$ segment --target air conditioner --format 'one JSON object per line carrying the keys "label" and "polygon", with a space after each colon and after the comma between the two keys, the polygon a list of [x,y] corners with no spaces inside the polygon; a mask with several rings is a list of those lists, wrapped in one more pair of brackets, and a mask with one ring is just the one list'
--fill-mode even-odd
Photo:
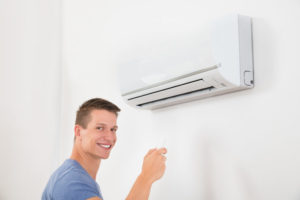
{"label": "air conditioner", "polygon": [[127,59],[123,59],[123,62],[119,64],[120,80],[121,92],[124,99],[128,104],[138,108],[147,109],[154,109],[223,94],[236,91],[252,88],[254,84],[253,79],[252,32],[251,18],[246,16],[238,15],[230,15],[217,20],[212,23],[210,27],[195,34],[189,37],[180,35],[177,39],[171,38],[157,39],[158,42],[145,43],[137,45],[132,44],[125,54]]}

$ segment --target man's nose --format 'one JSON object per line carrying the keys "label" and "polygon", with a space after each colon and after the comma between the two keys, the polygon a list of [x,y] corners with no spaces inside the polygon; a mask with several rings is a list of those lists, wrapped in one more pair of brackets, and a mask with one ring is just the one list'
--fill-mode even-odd
{"label": "man's nose", "polygon": [[107,130],[104,131],[104,135],[105,139],[110,140],[114,140],[115,139],[115,135],[114,135],[113,131],[107,129]]}

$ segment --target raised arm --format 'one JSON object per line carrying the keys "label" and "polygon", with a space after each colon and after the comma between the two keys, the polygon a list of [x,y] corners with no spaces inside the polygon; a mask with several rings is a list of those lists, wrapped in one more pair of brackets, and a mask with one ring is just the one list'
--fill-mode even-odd
{"label": "raised arm", "polygon": [[167,153],[167,148],[163,148],[159,149],[152,149],[145,155],[142,168],[142,171],[136,180],[126,199],[127,200],[147,200],[149,196],[152,184],[157,180],[161,178],[163,175],[165,171],[165,165],[166,157],[163,155]]}

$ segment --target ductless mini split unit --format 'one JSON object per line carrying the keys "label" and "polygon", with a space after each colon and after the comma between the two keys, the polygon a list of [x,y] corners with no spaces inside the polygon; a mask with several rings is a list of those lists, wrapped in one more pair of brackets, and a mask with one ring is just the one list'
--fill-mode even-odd
{"label": "ductless mini split unit", "polygon": [[253,79],[252,32],[251,18],[246,16],[236,15],[231,15],[220,19],[211,24],[210,28],[196,35],[188,37],[161,41],[156,43],[139,45],[139,48],[129,48],[127,54],[127,60],[119,63],[120,81],[122,96],[127,103],[135,107],[145,109],[155,109],[186,102],[200,99],[236,91],[252,88],[254,84]]}

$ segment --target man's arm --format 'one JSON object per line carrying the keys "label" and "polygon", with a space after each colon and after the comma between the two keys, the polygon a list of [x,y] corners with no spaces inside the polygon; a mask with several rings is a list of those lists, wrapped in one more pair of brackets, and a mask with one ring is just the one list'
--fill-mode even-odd
{"label": "man's arm", "polygon": [[149,196],[152,185],[155,181],[159,179],[163,176],[165,169],[165,165],[166,157],[162,154],[166,154],[167,152],[166,148],[162,148],[160,149],[153,149],[149,150],[149,151],[144,158],[144,160],[141,174],[139,175],[126,199],[127,200],[147,200]]}
{"label": "man's arm", "polygon": [[[167,153],[167,152],[166,148],[162,148],[160,149],[152,149],[145,155],[141,174],[137,177],[137,178],[126,199],[127,200],[147,200],[149,196],[152,185],[155,181],[159,179],[163,176],[165,169],[165,165],[166,157],[162,155]],[[101,198],[97,197],[93,197],[86,200],[102,200]]]}

